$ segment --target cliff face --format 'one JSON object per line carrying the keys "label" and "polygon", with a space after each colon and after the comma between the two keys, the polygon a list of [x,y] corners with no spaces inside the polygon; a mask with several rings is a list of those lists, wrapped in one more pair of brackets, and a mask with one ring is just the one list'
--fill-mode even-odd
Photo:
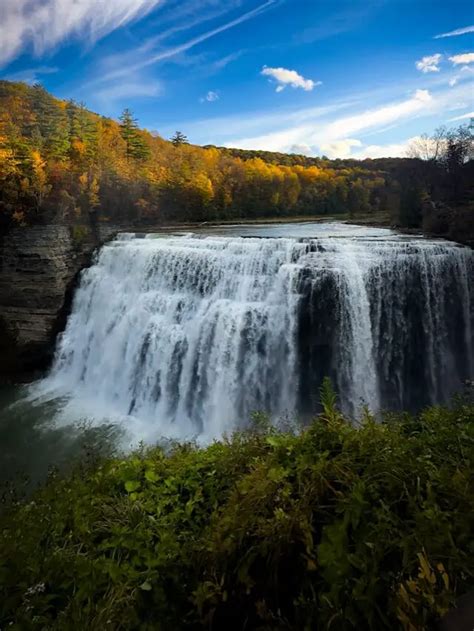
{"label": "cliff face", "polygon": [[13,229],[0,243],[0,379],[28,380],[47,367],[53,355],[55,337],[64,327],[74,288],[80,271],[90,263],[94,249],[113,235],[116,230],[113,226],[101,226],[92,231],[84,226],[72,228],[66,225],[51,224]]}

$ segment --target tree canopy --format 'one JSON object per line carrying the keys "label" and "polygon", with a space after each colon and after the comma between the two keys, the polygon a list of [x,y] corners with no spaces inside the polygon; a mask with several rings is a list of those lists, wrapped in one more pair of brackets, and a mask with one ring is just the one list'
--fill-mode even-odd
{"label": "tree canopy", "polygon": [[166,222],[239,220],[244,218],[356,215],[386,211],[397,224],[414,225],[421,220],[418,205],[412,217],[406,191],[407,183],[416,202],[427,198],[463,201],[472,194],[468,183],[473,181],[470,157],[472,134],[463,128],[425,141],[424,147],[414,149],[415,158],[392,158],[372,160],[330,160],[320,157],[191,145],[184,133],[177,131],[170,142],[141,129],[130,110],[125,108],[118,122],[98,115],[75,102],[56,99],[40,86],[0,81],[0,232],[12,225],[35,221],[40,217],[58,217],[73,221],[86,219],[92,214],[101,220],[157,224]]}

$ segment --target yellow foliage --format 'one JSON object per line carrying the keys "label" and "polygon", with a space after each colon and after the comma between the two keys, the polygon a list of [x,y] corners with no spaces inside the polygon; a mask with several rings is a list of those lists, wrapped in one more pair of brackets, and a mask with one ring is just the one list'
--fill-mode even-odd
{"label": "yellow foliage", "polygon": [[453,598],[451,590],[451,582],[443,564],[439,563],[433,568],[424,550],[417,554],[419,565],[419,570],[416,578],[410,578],[399,585],[396,596],[396,604],[397,616],[402,626],[405,631],[420,631],[427,628],[424,620],[434,611],[438,617],[444,616],[451,607]]}
{"label": "yellow foliage", "polygon": [[25,212],[17,209],[12,213],[12,218],[14,222],[20,225],[25,225]]}

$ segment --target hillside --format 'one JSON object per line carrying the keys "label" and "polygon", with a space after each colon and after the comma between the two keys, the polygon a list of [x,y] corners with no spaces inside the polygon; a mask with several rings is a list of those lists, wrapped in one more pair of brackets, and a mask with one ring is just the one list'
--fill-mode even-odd
{"label": "hillside", "polygon": [[380,210],[397,210],[399,185],[395,175],[401,161],[378,161],[373,164],[326,160],[279,154],[242,152],[208,147],[202,148],[178,141],[173,144],[138,128],[130,112],[126,111],[120,123],[93,113],[80,104],[54,98],[40,86],[0,81],[0,207],[1,223],[4,229],[10,224],[29,222],[44,214],[73,220],[93,214],[108,219],[156,223],[175,221],[231,220],[240,218],[374,212]]}
{"label": "hillside", "polygon": [[[339,160],[278,153],[189,145],[185,136],[179,134],[170,142],[139,128],[131,112],[125,109],[118,122],[95,114],[80,104],[55,98],[39,85],[0,81],[0,233],[5,233],[13,225],[25,225],[43,220],[76,223],[101,220],[140,225],[180,222],[220,221],[252,218],[348,215],[352,218],[384,211],[395,225],[421,227],[423,204],[430,200],[466,205],[471,197],[468,184],[474,163],[459,160],[457,139],[452,154],[439,161],[414,159]],[[456,219],[450,214],[436,209],[433,226],[426,229],[448,235]]]}

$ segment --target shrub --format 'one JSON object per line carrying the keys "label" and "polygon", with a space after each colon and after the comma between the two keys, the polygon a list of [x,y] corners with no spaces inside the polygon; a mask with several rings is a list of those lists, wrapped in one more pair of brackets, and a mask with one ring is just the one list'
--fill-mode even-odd
{"label": "shrub", "polygon": [[273,429],[259,419],[256,428],[202,448],[190,444],[142,449],[126,457],[104,460],[90,468],[82,467],[64,477],[56,475],[27,502],[16,506],[0,519],[0,628],[27,629],[235,629],[427,629],[474,585],[474,490],[474,406],[461,399],[448,408],[434,407],[416,415],[391,415],[377,423],[367,411],[358,427],[347,422],[335,407],[334,397],[325,385],[322,414],[299,434]]}

